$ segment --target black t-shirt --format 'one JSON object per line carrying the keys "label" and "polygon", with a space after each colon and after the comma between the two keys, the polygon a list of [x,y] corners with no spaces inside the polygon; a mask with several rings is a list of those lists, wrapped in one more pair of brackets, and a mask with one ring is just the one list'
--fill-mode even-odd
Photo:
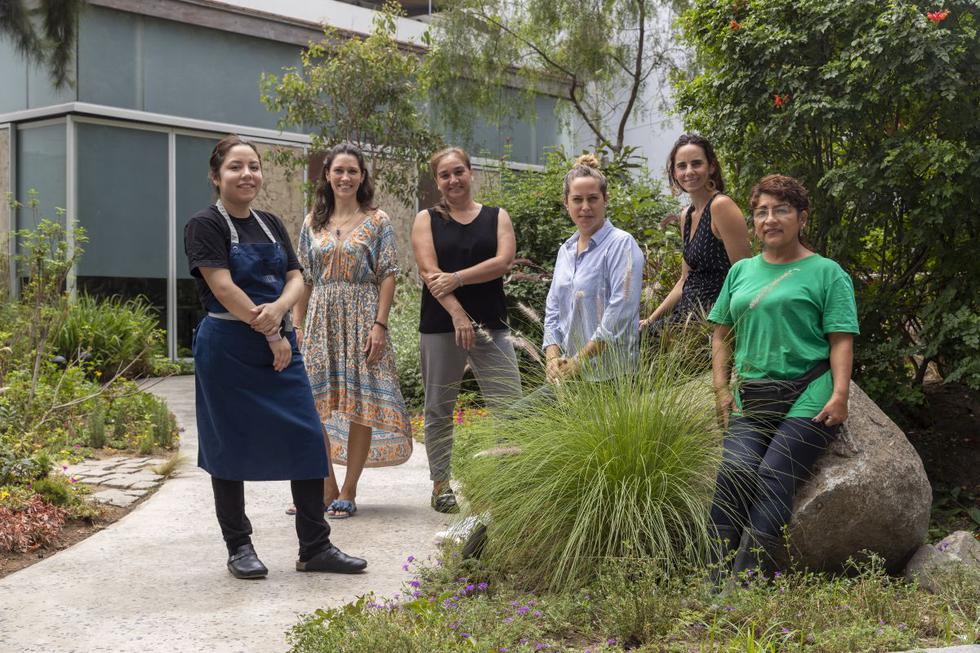
{"label": "black t-shirt", "polygon": [[[214,204],[193,216],[185,226],[184,235],[185,252],[189,263],[190,273],[195,277],[200,301],[206,310],[214,296],[201,274],[199,267],[229,268],[228,258],[231,240],[230,231],[226,222]],[[271,213],[255,210],[280,244],[285,248],[287,259],[287,270],[302,270],[298,261],[287,231],[279,218]],[[245,219],[232,218],[241,244],[258,243],[268,243],[269,239],[255,218],[251,214]]]}

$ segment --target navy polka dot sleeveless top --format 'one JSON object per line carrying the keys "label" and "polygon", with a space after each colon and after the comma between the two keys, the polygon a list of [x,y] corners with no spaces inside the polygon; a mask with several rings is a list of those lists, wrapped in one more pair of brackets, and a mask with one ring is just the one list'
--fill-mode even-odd
{"label": "navy polka dot sleeveless top", "polygon": [[682,295],[671,316],[671,321],[680,321],[692,316],[699,319],[705,316],[715,302],[731,265],[723,242],[713,235],[711,224],[711,205],[718,194],[711,198],[705,208],[695,232],[690,234],[694,209],[693,203],[685,214],[683,229],[683,238],[684,242],[683,257],[689,268],[688,276],[682,289]]}

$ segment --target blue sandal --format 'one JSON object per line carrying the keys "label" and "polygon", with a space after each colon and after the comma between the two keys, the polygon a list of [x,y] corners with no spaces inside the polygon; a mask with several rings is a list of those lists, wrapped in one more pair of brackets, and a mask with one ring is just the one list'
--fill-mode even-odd
{"label": "blue sandal", "polygon": [[357,508],[355,502],[351,500],[336,499],[328,506],[326,511],[329,519],[345,519],[351,517],[357,512]]}

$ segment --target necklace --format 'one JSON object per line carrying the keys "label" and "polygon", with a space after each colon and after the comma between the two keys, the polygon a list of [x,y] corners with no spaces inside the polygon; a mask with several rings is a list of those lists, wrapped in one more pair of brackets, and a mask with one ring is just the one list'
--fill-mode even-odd
{"label": "necklace", "polygon": [[359,219],[362,214],[362,211],[358,211],[341,224],[335,226],[335,234],[337,239],[340,239],[345,230],[349,231],[348,226],[354,224],[355,226],[361,222]]}

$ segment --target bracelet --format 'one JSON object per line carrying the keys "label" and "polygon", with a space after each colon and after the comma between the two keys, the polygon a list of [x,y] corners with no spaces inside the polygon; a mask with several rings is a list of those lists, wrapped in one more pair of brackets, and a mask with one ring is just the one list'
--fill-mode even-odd
{"label": "bracelet", "polygon": [[381,326],[385,331],[388,331],[388,325],[377,320],[375,320],[373,324]]}
{"label": "bracelet", "polygon": [[462,287],[464,284],[458,272],[452,272],[453,275],[457,281],[459,285],[458,287]]}

